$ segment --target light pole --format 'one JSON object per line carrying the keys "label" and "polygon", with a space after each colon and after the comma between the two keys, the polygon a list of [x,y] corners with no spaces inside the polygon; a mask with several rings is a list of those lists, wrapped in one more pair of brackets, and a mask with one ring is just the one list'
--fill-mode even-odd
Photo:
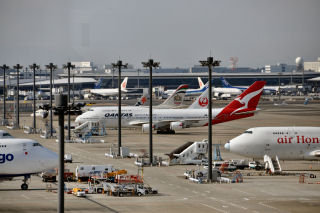
{"label": "light pole", "polygon": [[221,61],[215,60],[214,61],[213,57],[208,57],[206,61],[199,61],[202,67],[203,66],[208,66],[209,70],[208,76],[209,88],[208,87],[209,94],[208,113],[208,157],[208,182],[212,182],[212,68],[216,66],[219,66]]}
{"label": "light pole", "polygon": [[149,157],[150,165],[153,165],[153,144],[152,131],[153,127],[152,114],[152,68],[155,67],[153,68],[159,67],[160,62],[154,62],[153,59],[150,59],[146,62],[142,62],[143,67],[148,68],[149,68],[149,101],[150,99],[149,106]]}
{"label": "light pole", "polygon": [[[70,70],[75,68],[75,65],[72,65],[71,62],[69,62],[65,65],[63,65],[63,68],[68,70],[68,104],[70,104]],[[68,134],[67,138],[70,142],[70,136],[71,138],[70,133],[70,108],[68,108]]]}
{"label": "light pole", "polygon": [[53,136],[53,132],[52,134],[53,128],[53,120],[52,116],[53,118],[52,111],[52,86],[53,74],[53,70],[57,68],[57,66],[52,63],[48,64],[50,65],[46,65],[46,68],[50,70],[50,135],[51,139]]}
{"label": "light pole", "polygon": [[114,68],[118,68],[118,156],[120,156],[120,149],[122,145],[121,144],[121,119],[122,115],[121,110],[121,68],[127,68],[127,65],[129,64],[123,64],[121,60],[120,60],[116,63],[112,63],[112,67]]}
{"label": "light pole", "polygon": [[35,63],[31,64],[33,65],[29,65],[29,68],[33,70],[33,133],[36,133],[36,91],[35,82],[36,70],[40,69],[40,66]]}
{"label": "light pole", "polygon": [[19,64],[18,64],[14,66],[14,69],[18,70],[17,71],[17,89],[16,94],[17,92],[16,97],[16,106],[17,104],[16,109],[17,109],[16,112],[16,124],[15,128],[18,128],[19,130],[20,126],[19,123],[20,125],[19,116],[20,116],[19,111],[19,70],[23,68],[24,67]]}
{"label": "light pole", "polygon": [[3,126],[7,125],[6,114],[6,70],[10,69],[10,67],[5,64],[2,66],[0,66],[1,69],[3,69],[3,80],[4,78],[3,83],[3,102],[4,100],[3,105],[3,120],[2,125],[5,125]]}
{"label": "light pole", "polygon": [[62,94],[57,94],[59,95],[55,95],[55,111],[57,111],[59,115],[58,121],[59,127],[59,135],[58,139],[59,143],[59,165],[58,172],[59,176],[58,183],[58,211],[56,212],[63,213],[64,211],[64,161],[64,113],[66,109],[70,107],[66,106],[68,105],[67,96]]}

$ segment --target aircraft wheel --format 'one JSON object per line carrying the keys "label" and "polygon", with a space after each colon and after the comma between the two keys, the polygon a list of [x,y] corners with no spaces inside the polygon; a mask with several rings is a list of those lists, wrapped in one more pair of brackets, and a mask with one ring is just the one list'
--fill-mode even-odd
{"label": "aircraft wheel", "polygon": [[23,190],[27,190],[28,189],[28,185],[25,183],[24,182],[21,186],[22,191]]}

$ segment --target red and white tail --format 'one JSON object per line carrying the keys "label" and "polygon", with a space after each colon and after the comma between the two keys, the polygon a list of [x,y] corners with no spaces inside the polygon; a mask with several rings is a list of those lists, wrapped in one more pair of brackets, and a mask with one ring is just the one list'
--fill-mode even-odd
{"label": "red and white tail", "polygon": [[125,78],[121,84],[121,90],[125,90],[127,85],[128,77],[125,77]]}
{"label": "red and white tail", "polygon": [[202,89],[205,85],[202,81],[200,77],[198,77],[199,88]]}
{"label": "red and white tail", "polygon": [[257,81],[253,84],[241,94],[230,103],[213,119],[212,123],[215,124],[238,119],[253,116],[256,111],[257,111],[256,108],[259,102],[261,95],[263,91],[263,88],[266,83],[265,81]]}

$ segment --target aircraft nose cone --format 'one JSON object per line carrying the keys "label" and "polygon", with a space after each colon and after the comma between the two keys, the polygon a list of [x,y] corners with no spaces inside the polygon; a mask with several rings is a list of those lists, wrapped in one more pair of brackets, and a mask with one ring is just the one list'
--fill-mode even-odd
{"label": "aircraft nose cone", "polygon": [[230,151],[230,142],[228,141],[224,146],[225,149],[229,151]]}

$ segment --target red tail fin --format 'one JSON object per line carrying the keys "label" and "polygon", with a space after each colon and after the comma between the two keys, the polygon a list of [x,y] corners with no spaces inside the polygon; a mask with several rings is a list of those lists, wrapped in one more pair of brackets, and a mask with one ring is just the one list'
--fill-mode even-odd
{"label": "red tail fin", "polygon": [[220,123],[232,120],[248,117],[253,116],[263,91],[263,88],[266,82],[264,81],[257,81],[253,84],[241,94],[230,103],[214,118],[212,122],[213,124]]}

